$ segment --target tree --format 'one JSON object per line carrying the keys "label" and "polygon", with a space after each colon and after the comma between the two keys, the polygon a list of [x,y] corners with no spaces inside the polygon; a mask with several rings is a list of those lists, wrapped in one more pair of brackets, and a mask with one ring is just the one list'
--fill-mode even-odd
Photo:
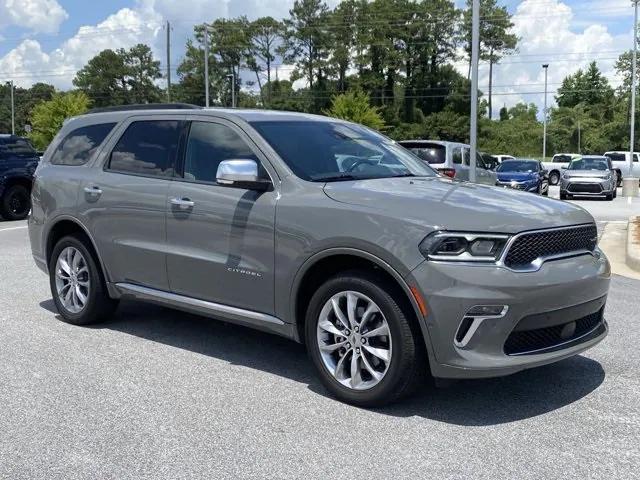
{"label": "tree", "polygon": [[29,136],[37,149],[44,150],[62,127],[64,120],[70,117],[85,113],[89,109],[90,100],[86,94],[82,92],[70,92],[66,93],[56,93],[51,100],[42,102],[35,106],[32,113],[32,131]]}
{"label": "tree", "polygon": [[[26,125],[30,124],[31,113],[35,105],[43,101],[50,100],[55,92],[55,88],[51,85],[43,83],[35,83],[29,88],[14,87],[15,120],[16,134],[24,134]],[[9,84],[0,84],[0,133],[11,132],[11,88]]]}
{"label": "tree", "polygon": [[161,77],[160,63],[154,60],[151,50],[147,45],[138,44],[128,50],[122,49],[115,51],[110,49],[104,50],[90,60],[76,75],[73,81],[75,86],[87,94],[91,101],[93,106],[97,107],[135,103],[150,103],[158,101],[161,95],[161,90],[154,82]]}
{"label": "tree", "polygon": [[331,108],[323,113],[329,116],[346,120],[361,124],[381,131],[385,125],[384,121],[379,112],[379,108],[371,106],[368,95],[361,91],[349,91],[345,93],[335,96],[332,101]]}
{"label": "tree", "polygon": [[564,79],[556,97],[558,106],[572,108],[582,103],[591,107],[598,105],[611,105],[614,93],[606,78],[600,71],[595,61],[592,61],[586,71],[580,69],[574,74],[569,76]]}
{"label": "tree", "polygon": [[[480,60],[489,61],[489,77],[488,102],[489,120],[492,116],[493,66],[506,54],[515,51],[518,40],[517,36],[510,32],[514,25],[506,7],[497,5],[496,0],[480,0],[480,43],[479,56]],[[470,77],[471,67],[472,23],[472,0],[467,0],[467,8],[464,13],[463,19],[463,35],[466,44],[465,49],[469,59],[469,71],[468,78]]]}
{"label": "tree", "polygon": [[247,65],[255,73],[261,95],[263,91],[260,75],[262,72],[266,72],[266,96],[263,94],[263,104],[268,106],[271,102],[271,78],[272,65],[276,58],[276,51],[279,43],[282,39],[283,28],[283,24],[271,17],[263,17],[257,19],[250,24],[250,38],[247,59]]}

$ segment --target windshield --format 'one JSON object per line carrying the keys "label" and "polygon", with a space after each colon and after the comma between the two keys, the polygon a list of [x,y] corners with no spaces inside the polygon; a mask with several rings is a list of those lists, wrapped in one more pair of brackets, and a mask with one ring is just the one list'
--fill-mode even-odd
{"label": "windshield", "polygon": [[271,146],[298,177],[311,181],[331,181],[408,176],[437,176],[438,174],[410,152],[387,138],[363,126],[326,121],[303,121],[258,121],[250,123]]}
{"label": "windshield", "polygon": [[505,161],[499,165],[496,171],[499,172],[517,172],[521,173],[536,172],[538,171],[536,162],[526,161]]}
{"label": "windshield", "polygon": [[412,142],[400,142],[401,145],[411,151],[416,156],[430,164],[442,164],[446,163],[446,147],[442,145],[438,144],[410,143]]}
{"label": "windshield", "polygon": [[608,170],[608,165],[606,159],[590,158],[582,158],[584,159],[575,160],[570,163],[568,169],[573,170],[599,170],[604,171]]}

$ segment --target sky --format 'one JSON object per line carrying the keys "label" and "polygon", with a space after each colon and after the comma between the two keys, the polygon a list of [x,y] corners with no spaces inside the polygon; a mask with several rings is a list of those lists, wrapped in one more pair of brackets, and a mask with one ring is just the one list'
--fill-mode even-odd
{"label": "sky", "polygon": [[[253,18],[269,15],[279,18],[286,16],[294,0],[0,0],[0,82],[13,80],[16,85],[26,87],[38,81],[48,82],[63,90],[71,87],[74,75],[89,59],[105,48],[125,48],[141,42],[149,44],[165,66],[166,31],[165,26],[167,20],[171,22],[172,66],[177,67],[194,24],[220,17],[232,17],[243,15]],[[501,4],[506,6],[513,15],[514,31],[520,39],[518,52],[505,58],[494,70],[494,112],[504,105],[509,107],[519,102],[536,103],[541,111],[544,98],[544,73],[541,65],[548,62],[549,103],[553,104],[553,95],[565,76],[595,60],[615,88],[620,82],[614,71],[615,59],[632,46],[633,8],[630,0],[502,0]],[[480,65],[480,89],[486,92],[488,83],[488,67]],[[463,59],[455,66],[466,75],[467,65]],[[286,77],[291,68],[283,67],[279,78]],[[340,0],[327,0],[331,7]],[[460,7],[465,0],[456,0]]]}

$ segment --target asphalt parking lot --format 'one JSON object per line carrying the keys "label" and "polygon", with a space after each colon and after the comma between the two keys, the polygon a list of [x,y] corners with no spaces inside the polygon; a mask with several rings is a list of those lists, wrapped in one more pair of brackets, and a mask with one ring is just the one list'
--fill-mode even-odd
{"label": "asphalt parking lot", "polygon": [[[362,410],[329,399],[314,375],[303,348],[278,337],[153,306],[126,302],[110,322],[90,328],[73,327],[57,320],[45,275],[37,270],[31,259],[25,222],[0,222],[0,365],[0,479],[245,478],[329,478],[548,479],[640,479],[640,316],[640,281],[615,276],[606,312],[611,332],[605,341],[585,354],[557,364],[498,379],[459,382],[445,389],[425,388],[408,401],[380,410]],[[613,201],[583,201],[601,224],[618,220],[627,199]],[[640,215],[640,198],[628,208]]]}

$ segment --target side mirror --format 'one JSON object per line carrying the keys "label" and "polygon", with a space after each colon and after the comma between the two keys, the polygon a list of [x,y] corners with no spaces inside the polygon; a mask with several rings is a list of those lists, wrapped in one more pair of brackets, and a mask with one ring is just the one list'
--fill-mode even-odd
{"label": "side mirror", "polygon": [[252,190],[266,191],[270,186],[272,182],[259,178],[258,165],[256,161],[248,159],[234,159],[232,160],[225,160],[220,163],[217,170],[216,179],[217,183],[221,185]]}

